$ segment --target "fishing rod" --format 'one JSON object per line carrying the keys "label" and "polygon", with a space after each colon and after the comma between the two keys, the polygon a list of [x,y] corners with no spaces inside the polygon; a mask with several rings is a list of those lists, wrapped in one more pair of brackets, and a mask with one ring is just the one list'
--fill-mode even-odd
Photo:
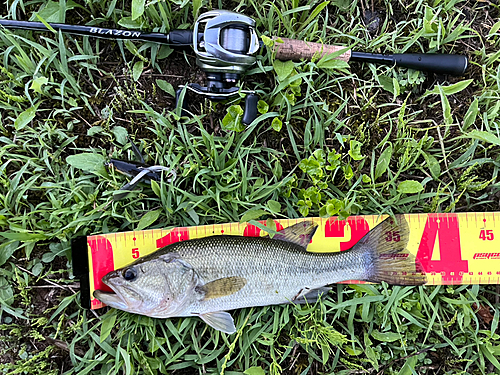
{"label": "fishing rod", "polygon": [[[236,86],[241,77],[256,61],[256,56],[262,45],[255,29],[256,22],[250,17],[226,10],[214,10],[201,14],[195,23],[193,30],[174,30],[168,33],[146,33],[134,30],[123,30],[88,26],[72,25],[56,23],[48,24],[53,30],[75,34],[110,39],[119,39],[140,40],[164,44],[177,48],[192,48],[196,56],[196,64],[207,74],[206,87],[193,83],[186,84],[186,88],[213,101],[220,101],[238,97],[240,93],[246,94],[244,115],[241,121],[248,126],[258,115],[257,107],[258,97],[253,90],[242,90]],[[459,76],[464,74],[468,65],[467,57],[462,55],[448,54],[417,54],[413,53],[393,54],[376,54],[347,50],[335,58],[347,61],[353,61],[396,66],[435,73]],[[273,50],[277,59],[298,61],[302,59],[310,60],[314,57],[323,56],[347,49],[344,47],[284,38],[276,38]],[[11,29],[47,31],[48,27],[44,23],[12,20],[0,20],[0,26]],[[176,93],[176,107],[179,101],[184,86],[180,86]]]}

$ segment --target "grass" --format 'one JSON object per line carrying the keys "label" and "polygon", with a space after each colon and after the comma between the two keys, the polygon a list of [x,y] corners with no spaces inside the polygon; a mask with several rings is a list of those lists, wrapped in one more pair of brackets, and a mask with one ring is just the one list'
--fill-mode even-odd
{"label": "grass", "polygon": [[[500,290],[495,286],[390,287],[386,285],[337,285],[327,297],[313,306],[276,306],[241,310],[234,313],[238,333],[231,336],[215,332],[198,319],[159,320],[112,310],[86,311],[79,306],[78,285],[71,274],[70,241],[77,236],[135,229],[146,212],[160,211],[154,227],[238,221],[244,216],[253,218],[425,212],[498,211],[500,59],[499,6],[495,2],[448,0],[390,1],[301,1],[187,2],[170,0],[148,3],[141,16],[140,1],[27,1],[3,2],[1,16],[11,19],[36,20],[37,13],[46,21],[136,28],[165,32],[177,27],[189,27],[197,13],[216,8],[235,10],[255,18],[260,35],[288,37],[351,46],[356,50],[375,52],[439,52],[468,54],[471,66],[464,77],[445,77],[388,67],[352,63],[349,67],[333,61],[279,63],[266,51],[243,80],[245,88],[258,90],[263,116],[239,132],[227,130],[226,126],[241,126],[226,114],[237,113],[238,102],[217,104],[189,95],[189,109],[194,115],[178,121],[170,87],[202,79],[192,52],[181,53],[153,43],[110,41],[54,33],[0,30],[0,253],[0,368],[4,374],[190,374],[194,373],[265,374],[500,374],[500,338],[498,330]],[[114,202],[112,194],[125,183],[125,177],[105,170],[101,163],[109,158],[134,158],[126,137],[138,144],[148,163],[175,167],[178,178],[173,182],[141,187],[122,200]],[[93,157],[68,163],[67,156],[92,153]]]}

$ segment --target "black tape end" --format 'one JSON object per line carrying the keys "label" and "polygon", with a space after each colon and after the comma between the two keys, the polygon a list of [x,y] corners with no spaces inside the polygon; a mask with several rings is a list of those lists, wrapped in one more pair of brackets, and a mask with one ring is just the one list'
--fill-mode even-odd
{"label": "black tape end", "polygon": [[80,292],[81,304],[83,308],[90,309],[91,307],[90,285],[89,274],[89,264],[87,242],[87,236],[78,236],[71,241],[73,275],[80,280]]}

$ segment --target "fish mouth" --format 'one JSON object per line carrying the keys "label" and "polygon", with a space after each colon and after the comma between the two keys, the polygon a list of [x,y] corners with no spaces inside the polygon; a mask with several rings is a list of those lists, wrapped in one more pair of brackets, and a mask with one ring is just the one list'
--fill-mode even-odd
{"label": "fish mouth", "polygon": [[128,304],[123,297],[123,296],[115,291],[110,292],[106,292],[101,290],[94,290],[93,296],[103,303],[111,307],[123,310],[127,310],[129,308]]}
{"label": "fish mouth", "polygon": [[99,290],[94,290],[93,296],[103,303],[111,307],[123,310],[129,310],[130,306],[126,299],[123,295],[113,283],[109,282],[114,275],[110,277],[107,275],[102,279],[103,283],[113,290],[110,292]]}

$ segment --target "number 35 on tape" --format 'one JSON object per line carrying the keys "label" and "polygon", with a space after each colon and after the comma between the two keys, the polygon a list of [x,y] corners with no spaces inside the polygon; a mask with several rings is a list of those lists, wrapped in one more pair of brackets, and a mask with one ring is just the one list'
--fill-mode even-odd
{"label": "number 35 on tape", "polygon": [[[417,257],[427,275],[428,285],[465,284],[500,284],[500,247],[498,243],[500,236],[500,229],[495,226],[500,223],[500,213],[459,213],[455,214],[405,214],[410,230],[408,250]],[[147,230],[97,235],[80,238],[73,246],[75,275],[87,275],[88,288],[86,292],[92,308],[98,308],[102,305],[91,296],[95,289],[108,290],[101,280],[104,275],[113,270],[124,266],[171,243],[197,238],[215,235],[229,235],[258,236],[263,235],[258,227],[244,223],[230,223],[216,225]],[[314,221],[319,225],[308,250],[312,252],[331,252],[348,250],[387,216],[365,215],[367,216],[352,216],[343,221],[336,218],[306,218]],[[275,220],[277,231],[305,219]],[[397,242],[401,240],[399,231],[385,232],[385,240]],[[360,281],[350,280],[346,283],[360,283]]]}

